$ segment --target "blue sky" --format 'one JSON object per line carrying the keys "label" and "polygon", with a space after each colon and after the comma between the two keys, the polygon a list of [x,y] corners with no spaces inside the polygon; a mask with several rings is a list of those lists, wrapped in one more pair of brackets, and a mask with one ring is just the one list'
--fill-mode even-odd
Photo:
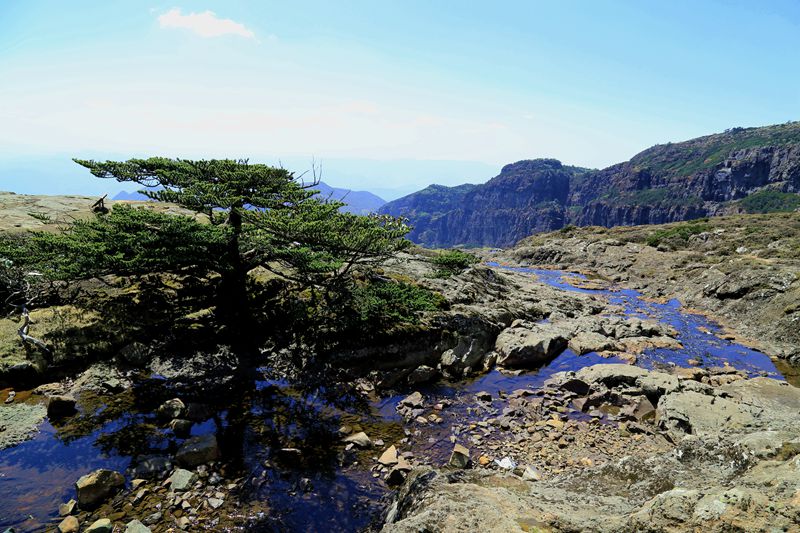
{"label": "blue sky", "polygon": [[94,179],[69,162],[69,157],[118,158],[153,155],[181,157],[247,157],[304,171],[314,158],[323,163],[324,179],[334,185],[372,190],[389,197],[435,182],[450,184],[489,179],[505,163],[533,157],[556,157],[569,164],[600,168],[618,162],[655,143],[681,140],[737,126],[763,125],[800,119],[800,2],[627,1],[481,2],[458,1],[170,2],[0,1],[0,189],[40,193],[101,192],[114,186]]}

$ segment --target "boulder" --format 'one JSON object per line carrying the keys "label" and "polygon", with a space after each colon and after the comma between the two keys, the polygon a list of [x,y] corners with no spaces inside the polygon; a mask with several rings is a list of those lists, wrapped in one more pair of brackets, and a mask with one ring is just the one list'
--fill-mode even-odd
{"label": "boulder", "polygon": [[180,468],[175,470],[169,479],[172,490],[176,492],[182,492],[190,489],[197,480],[197,475],[193,472]]}
{"label": "boulder", "polygon": [[367,448],[372,446],[372,442],[365,432],[360,432],[346,437],[342,440],[346,443],[351,443],[361,448]]}
{"label": "boulder", "polygon": [[77,533],[79,530],[79,523],[78,519],[74,516],[68,516],[59,523],[57,529],[58,533]]}
{"label": "boulder", "polygon": [[126,529],[125,527],[124,533],[151,533],[151,529],[138,520],[134,519],[126,524]]}
{"label": "boulder", "polygon": [[456,443],[450,457],[448,464],[453,467],[463,469],[468,468],[471,462],[470,457],[470,453],[468,449],[462,445]]}
{"label": "boulder", "polygon": [[75,512],[77,505],[77,501],[74,499],[70,499],[69,501],[59,506],[59,516],[66,516],[71,515]]}
{"label": "boulder", "polygon": [[169,457],[152,455],[140,457],[136,465],[133,469],[133,476],[136,478],[143,478],[148,479],[161,478],[173,468],[172,462]]}
{"label": "boulder", "polygon": [[177,398],[175,398],[167,401],[158,407],[156,414],[159,419],[164,421],[168,421],[172,419],[180,418],[186,411],[186,407],[183,401]]}
{"label": "boulder", "polygon": [[113,529],[112,521],[106,518],[103,518],[96,521],[89,526],[85,531],[85,533],[112,533]]}
{"label": "boulder", "polygon": [[193,424],[190,420],[182,419],[174,419],[169,422],[169,427],[177,437],[184,438],[190,435]]}
{"label": "boulder", "polygon": [[207,434],[201,436],[193,437],[186,440],[176,453],[175,459],[178,464],[189,467],[193,467],[216,460],[219,456],[219,450],[216,437],[212,434]]}
{"label": "boulder", "polygon": [[568,341],[568,347],[578,355],[583,355],[590,352],[613,351],[617,351],[621,348],[618,342],[599,333],[583,331],[578,333]]}
{"label": "boulder", "polygon": [[379,463],[385,466],[392,466],[398,463],[398,453],[396,447],[392,445],[384,451],[378,460]]}
{"label": "boulder", "polygon": [[411,385],[428,382],[434,380],[439,374],[438,370],[430,366],[422,365],[413,370],[407,377],[407,382]]}
{"label": "boulder", "polygon": [[409,407],[414,408],[418,408],[422,407],[423,403],[423,397],[421,393],[417,391],[415,391],[400,401],[400,405]]}
{"label": "boulder", "polygon": [[562,353],[567,346],[567,340],[571,332],[557,325],[548,323],[544,324],[535,324],[524,327],[519,326],[506,329],[498,335],[495,346],[495,350],[498,354],[497,365],[508,367],[533,367],[542,365],[550,361]]}
{"label": "boulder", "polygon": [[48,397],[47,406],[47,415],[51,420],[73,415],[76,411],[76,401],[73,397],[65,395],[54,395]]}
{"label": "boulder", "polygon": [[78,479],[76,483],[77,498],[78,504],[81,509],[92,509],[101,503],[125,484],[125,478],[118,472],[105,469],[99,469]]}

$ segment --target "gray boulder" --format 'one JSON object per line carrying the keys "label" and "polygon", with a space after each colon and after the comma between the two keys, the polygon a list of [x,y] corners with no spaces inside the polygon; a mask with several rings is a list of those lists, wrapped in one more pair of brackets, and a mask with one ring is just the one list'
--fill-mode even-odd
{"label": "gray boulder", "polygon": [[193,467],[216,460],[219,456],[219,450],[216,437],[212,434],[204,435],[190,438],[185,441],[176,454],[175,459],[178,464],[188,467]]}
{"label": "gray boulder", "polygon": [[533,367],[542,365],[550,361],[562,353],[567,346],[571,331],[559,325],[547,323],[543,324],[531,324],[519,325],[506,329],[498,335],[495,345],[495,350],[498,354],[497,365],[508,367]]}
{"label": "gray boulder", "polygon": [[97,506],[119,489],[125,485],[125,478],[118,472],[105,469],[99,469],[78,479],[76,483],[77,498],[78,504],[81,509],[91,509]]}

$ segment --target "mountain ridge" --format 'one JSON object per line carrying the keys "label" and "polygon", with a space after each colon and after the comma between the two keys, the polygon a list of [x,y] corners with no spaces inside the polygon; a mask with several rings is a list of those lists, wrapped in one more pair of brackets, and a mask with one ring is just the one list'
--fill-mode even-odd
{"label": "mountain ridge", "polygon": [[784,204],[789,211],[798,201],[800,189],[800,122],[789,122],[784,124],[751,128],[732,128],[723,132],[676,143],[659,144],[640,152],[627,161],[597,170],[565,165],[554,159],[523,160],[504,166],[499,174],[485,183],[472,186],[466,193],[439,186],[435,189],[427,188],[384,205],[380,212],[408,218],[414,227],[409,238],[420,244],[437,247],[456,246],[508,246],[533,233],[556,230],[571,224],[608,226],[664,223],[751,210],[750,204],[740,205],[743,198],[759,194],[757,204],[780,210]]}

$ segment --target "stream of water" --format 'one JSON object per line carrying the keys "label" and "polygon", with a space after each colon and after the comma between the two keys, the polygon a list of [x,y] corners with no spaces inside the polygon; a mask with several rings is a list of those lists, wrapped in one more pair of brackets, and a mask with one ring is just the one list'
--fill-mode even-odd
{"label": "stream of water", "polygon": [[[263,502],[263,510],[251,516],[248,531],[357,531],[378,523],[390,489],[371,469],[380,450],[345,452],[336,437],[340,425],[358,425],[374,439],[381,438],[387,446],[407,436],[406,450],[412,450],[418,463],[444,464],[452,447],[450,426],[470,420],[477,408],[474,396],[479,390],[495,394],[522,388],[536,389],[555,372],[578,369],[589,365],[622,361],[592,353],[579,356],[567,350],[539,370],[513,375],[494,370],[470,380],[416,387],[431,404],[444,399],[452,404],[441,412],[443,423],[411,428],[405,425],[394,408],[411,389],[358,406],[356,401],[330,402],[317,395],[301,394],[283,382],[258,381],[235,397],[240,413],[233,415],[229,398],[215,398],[214,416],[193,428],[193,433],[218,432],[226,457],[245,478],[249,499]],[[82,431],[68,430],[44,422],[35,438],[0,453],[0,530],[14,526],[18,532],[37,531],[57,523],[57,506],[74,496],[74,481],[82,475],[99,467],[125,471],[135,454],[166,449],[176,438],[153,423],[152,413],[159,400],[169,398],[169,391],[156,392],[158,384],[146,379],[140,386],[125,392],[128,409],[115,415],[102,406],[81,416],[93,421]],[[505,267],[493,263],[494,268],[507,268],[537,277],[540,281],[563,290],[589,293],[604,297],[621,308],[625,315],[660,320],[676,328],[683,350],[651,349],[640,356],[637,365],[653,369],[670,365],[712,367],[728,364],[749,374],[785,379],[768,356],[720,336],[720,326],[703,316],[686,312],[676,300],[660,303],[646,300],[634,290],[613,289],[593,290],[577,287],[568,281],[582,276],[560,271]],[[298,448],[302,453],[285,458],[286,448]]]}

